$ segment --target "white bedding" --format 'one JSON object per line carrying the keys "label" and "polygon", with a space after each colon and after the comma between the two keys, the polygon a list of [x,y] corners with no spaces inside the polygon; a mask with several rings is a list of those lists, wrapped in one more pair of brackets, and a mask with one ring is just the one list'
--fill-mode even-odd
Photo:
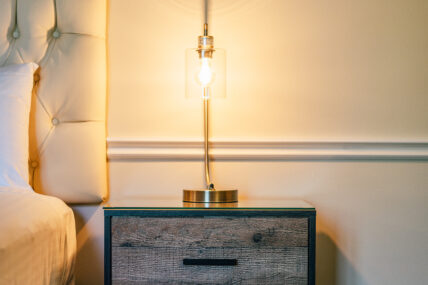
{"label": "white bedding", "polygon": [[23,188],[0,187],[0,284],[72,284],[74,280],[74,265],[76,250],[76,243],[75,224],[73,212],[64,202],[57,198],[41,195]]}

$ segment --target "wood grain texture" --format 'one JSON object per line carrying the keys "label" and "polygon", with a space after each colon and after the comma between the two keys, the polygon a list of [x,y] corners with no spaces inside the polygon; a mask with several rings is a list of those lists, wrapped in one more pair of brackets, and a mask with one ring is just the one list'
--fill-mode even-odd
{"label": "wood grain texture", "polygon": [[[113,284],[281,284],[296,285],[307,284],[308,260],[308,248],[304,247],[274,248],[186,248],[117,247],[112,247],[112,272]],[[235,258],[239,261],[237,266],[189,266],[183,265],[183,258]]]}
{"label": "wood grain texture", "polygon": [[195,247],[202,248],[206,247],[257,248],[269,247],[269,248],[302,247],[308,247],[308,218],[272,217],[193,217],[159,218],[125,217],[112,217],[112,247]]}

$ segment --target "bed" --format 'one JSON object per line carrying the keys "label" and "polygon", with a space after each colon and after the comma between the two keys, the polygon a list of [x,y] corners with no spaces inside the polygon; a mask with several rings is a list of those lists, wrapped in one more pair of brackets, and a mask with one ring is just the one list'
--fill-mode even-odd
{"label": "bed", "polygon": [[[9,87],[0,85],[0,284],[73,284],[76,249],[76,233],[73,212],[67,204],[99,203],[105,200],[107,195],[106,148],[105,138],[106,92],[106,0],[0,0],[0,69],[35,63],[35,72],[31,74],[33,79],[26,116],[17,117],[18,112],[2,103],[2,97]],[[11,127],[21,120],[19,127],[26,126],[25,132]],[[14,166],[10,153],[18,155]]]}
{"label": "bed", "polygon": [[24,188],[0,187],[0,214],[1,218],[0,227],[0,284],[72,284],[74,275],[74,264],[76,249],[76,237],[73,212],[63,201],[57,198],[45,195],[41,195]]}

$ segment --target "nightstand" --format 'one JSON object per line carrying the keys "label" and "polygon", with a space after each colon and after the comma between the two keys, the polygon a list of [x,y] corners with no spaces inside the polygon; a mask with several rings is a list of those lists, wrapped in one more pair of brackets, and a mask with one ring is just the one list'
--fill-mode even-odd
{"label": "nightstand", "polygon": [[288,284],[292,285],[303,284],[315,284],[315,246],[316,210],[304,201],[277,200],[273,201],[244,201],[234,204],[216,204],[207,209],[208,204],[186,204],[179,201],[142,201],[135,200],[113,202],[104,207],[105,223],[105,284]]}

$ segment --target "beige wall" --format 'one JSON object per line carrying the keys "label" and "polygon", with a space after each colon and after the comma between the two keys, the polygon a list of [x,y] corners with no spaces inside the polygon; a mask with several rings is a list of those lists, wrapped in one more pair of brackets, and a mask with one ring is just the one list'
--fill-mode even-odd
{"label": "beige wall", "polygon": [[[212,137],[307,139],[350,139],[355,140],[428,139],[428,102],[426,78],[428,73],[428,37],[426,31],[428,24],[428,3],[424,1],[401,1],[379,0],[345,1],[339,0],[317,1],[261,0],[212,0],[211,29],[217,45],[227,50],[228,92],[226,99],[214,100],[212,104]],[[112,0],[110,7],[109,52],[110,67],[109,136],[166,137],[199,137],[201,133],[200,120],[201,111],[199,98],[187,99],[184,93],[184,50],[194,46],[201,31],[202,14],[199,0]]]}
{"label": "beige wall", "polygon": [[[306,141],[382,141],[428,142],[428,32],[428,1],[363,0],[359,1],[229,0],[212,0],[211,29],[218,46],[226,49],[228,54],[228,93],[225,99],[212,100],[212,137],[216,139]],[[317,284],[428,284],[426,268],[428,264],[428,221],[428,163],[425,157],[415,161],[403,160],[338,160],[218,161],[213,164],[213,174],[219,186],[237,186],[243,198],[302,198],[314,204],[318,211]],[[184,94],[184,50],[195,45],[202,18],[200,0],[110,0],[109,31],[109,104],[108,131],[111,138],[134,138],[176,140],[202,137],[201,102],[198,98],[186,98]],[[110,162],[110,193],[112,199],[131,197],[180,197],[182,187],[202,187],[202,161],[162,161],[124,160]],[[96,207],[75,207],[79,223],[78,284],[102,284],[103,225],[102,210]]]}

